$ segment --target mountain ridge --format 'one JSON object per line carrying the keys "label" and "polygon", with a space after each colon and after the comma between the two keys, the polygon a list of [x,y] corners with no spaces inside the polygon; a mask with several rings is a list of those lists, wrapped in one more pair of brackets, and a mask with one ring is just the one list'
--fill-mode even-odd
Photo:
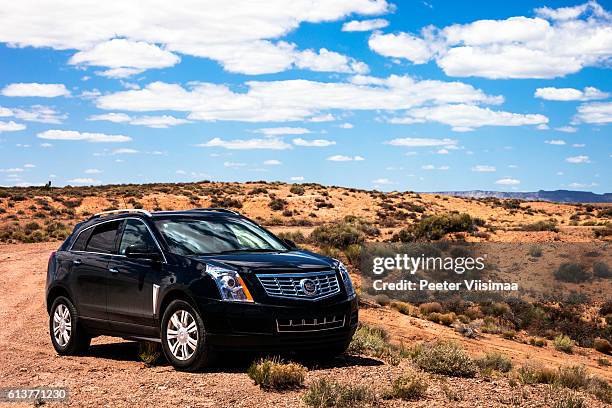
{"label": "mountain ridge", "polygon": [[438,194],[455,196],[460,197],[483,198],[490,197],[508,199],[537,200],[565,203],[612,203],[612,193],[604,193],[600,194],[587,191],[563,190],[541,190],[534,192],[511,192],[499,191],[477,190],[467,190],[465,191],[443,191],[433,192],[430,194]]}

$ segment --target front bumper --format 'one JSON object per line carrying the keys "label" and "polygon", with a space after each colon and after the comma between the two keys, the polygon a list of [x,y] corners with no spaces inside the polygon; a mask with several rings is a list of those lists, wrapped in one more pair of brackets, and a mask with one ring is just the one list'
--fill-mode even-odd
{"label": "front bumper", "polygon": [[357,299],[353,298],[332,302],[309,302],[299,301],[284,305],[272,305],[257,303],[250,304],[227,302],[208,299],[198,299],[198,305],[205,322],[208,340],[213,347],[223,349],[247,349],[255,351],[274,351],[278,352],[295,351],[304,351],[334,347],[342,347],[348,345],[356,329],[358,321],[358,312]]}

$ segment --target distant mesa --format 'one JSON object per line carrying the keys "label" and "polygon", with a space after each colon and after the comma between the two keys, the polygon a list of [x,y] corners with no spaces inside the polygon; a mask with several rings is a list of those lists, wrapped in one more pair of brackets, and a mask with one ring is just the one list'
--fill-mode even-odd
{"label": "distant mesa", "polygon": [[491,197],[503,199],[519,199],[531,201],[539,200],[544,201],[567,203],[612,203],[612,193],[606,193],[600,194],[584,191],[558,190],[550,191],[540,190],[536,192],[509,192],[495,191],[471,190],[469,191],[447,191],[433,192],[432,194],[448,195],[461,197],[482,198]]}

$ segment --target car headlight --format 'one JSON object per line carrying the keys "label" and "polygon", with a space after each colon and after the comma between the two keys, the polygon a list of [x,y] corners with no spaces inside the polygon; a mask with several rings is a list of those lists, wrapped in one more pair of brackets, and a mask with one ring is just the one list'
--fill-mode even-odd
{"label": "car headlight", "polygon": [[355,295],[355,290],[350,277],[347,269],[343,263],[338,260],[336,260],[337,264],[336,265],[340,273],[346,291],[348,296],[351,297]]}
{"label": "car headlight", "polygon": [[206,271],[214,280],[220,292],[222,300],[228,301],[249,302],[253,302],[253,299],[243,280],[237,272],[220,267],[208,265],[206,267]]}

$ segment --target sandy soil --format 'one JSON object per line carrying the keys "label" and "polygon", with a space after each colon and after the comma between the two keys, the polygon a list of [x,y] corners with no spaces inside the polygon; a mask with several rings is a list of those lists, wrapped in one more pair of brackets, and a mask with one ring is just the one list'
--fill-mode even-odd
{"label": "sandy soil", "polygon": [[[240,364],[217,368],[208,372],[193,374],[177,372],[167,365],[148,368],[138,361],[135,343],[103,337],[94,339],[90,352],[85,357],[58,357],[54,351],[48,336],[47,316],[44,304],[44,283],[48,253],[58,247],[57,243],[0,245],[0,317],[5,324],[0,333],[0,387],[20,387],[61,386],[70,388],[69,406],[88,407],[148,407],[152,406],[213,407],[287,407],[303,406],[302,390],[281,393],[261,391],[245,374],[245,366]],[[536,406],[550,406],[554,392],[546,386],[528,387],[510,387],[507,379],[490,380],[478,379],[452,379],[433,377],[425,400],[416,402],[381,401],[381,406],[413,406],[424,407],[455,406],[459,407]],[[342,382],[367,384],[380,390],[389,385],[391,380],[402,372],[403,366],[393,367],[371,358],[346,356],[319,367],[309,366],[306,385],[321,377],[332,377]],[[368,309],[363,311],[363,320],[373,323],[385,323],[390,329],[394,339],[409,343],[417,340],[441,337],[457,337],[452,331],[432,323],[416,320],[387,309]],[[592,354],[568,356],[485,335],[481,340],[465,342],[471,351],[478,353],[489,348],[503,350],[519,361],[534,355],[552,365],[567,363],[569,359],[586,364],[594,372],[609,379],[611,374],[596,367]],[[441,390],[447,386],[462,397],[460,401],[450,403]],[[604,406],[585,394],[589,407]],[[13,408],[17,404],[4,404]]]}

